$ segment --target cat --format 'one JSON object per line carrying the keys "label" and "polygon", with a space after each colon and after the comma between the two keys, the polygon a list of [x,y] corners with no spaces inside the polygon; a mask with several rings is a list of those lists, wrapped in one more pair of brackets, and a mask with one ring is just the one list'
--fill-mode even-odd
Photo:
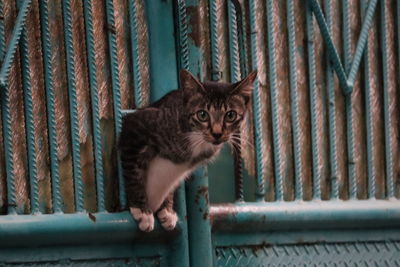
{"label": "cat", "polygon": [[250,105],[253,83],[257,75],[256,71],[252,72],[243,80],[234,84],[218,82],[200,82],[189,72],[181,69],[180,74],[181,89],[174,90],[148,107],[137,110],[124,117],[119,142],[119,148],[129,208],[133,218],[137,221],[140,230],[148,232],[154,230],[154,217],[152,213],[156,213],[164,230],[174,230],[178,219],[173,207],[173,195],[180,182],[189,176],[193,170],[201,164],[205,164],[217,156],[223,144],[228,142],[237,144],[234,135],[241,128]]}

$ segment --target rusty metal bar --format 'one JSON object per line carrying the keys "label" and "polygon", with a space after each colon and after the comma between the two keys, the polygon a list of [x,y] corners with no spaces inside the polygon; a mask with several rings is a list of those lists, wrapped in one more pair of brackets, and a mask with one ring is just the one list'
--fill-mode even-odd
{"label": "rusty metal bar", "polygon": [[65,28],[64,32],[65,36],[66,61],[67,65],[68,85],[70,112],[70,121],[72,144],[73,169],[75,196],[75,208],[78,213],[84,211],[84,207],[83,186],[81,165],[80,144],[79,129],[78,114],[77,91],[76,84],[74,52],[72,26],[72,18],[71,1],[67,0],[62,2],[64,24]]}
{"label": "rusty metal bar", "polygon": [[301,230],[334,229],[352,229],[352,230],[364,228],[375,229],[394,227],[400,227],[400,202],[396,200],[351,200],[349,201],[334,200],[330,201],[291,202],[271,203],[253,203],[231,204],[212,206],[210,210],[213,232],[225,231],[236,232],[272,231],[276,230]]}
{"label": "rusty metal bar", "polygon": [[[256,191],[255,193],[257,201],[264,201],[265,193],[265,177],[263,160],[264,156],[262,132],[261,104],[261,100],[259,83],[258,77],[254,83],[253,96],[253,109],[254,123],[256,162],[257,179],[256,182]],[[251,49],[252,69],[257,69],[258,62],[257,55],[258,48],[257,45],[258,34],[262,33],[257,32],[256,25],[256,5],[255,0],[250,0],[249,3],[250,23],[251,37]]]}
{"label": "rusty metal bar", "polygon": [[[6,87],[8,82],[8,78],[16,51],[22,31],[25,26],[26,20],[27,15],[30,9],[32,1],[30,0],[25,0],[22,4],[17,16],[15,25],[9,43],[9,45],[5,53],[4,59],[3,61],[1,56],[2,63],[0,71],[0,87]],[[5,42],[2,46],[5,47]]]}

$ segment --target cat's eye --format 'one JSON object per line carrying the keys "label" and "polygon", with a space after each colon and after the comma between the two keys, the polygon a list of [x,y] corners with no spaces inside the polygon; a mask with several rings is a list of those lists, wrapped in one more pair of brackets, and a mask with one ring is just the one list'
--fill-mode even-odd
{"label": "cat's eye", "polygon": [[237,113],[235,111],[231,110],[232,111],[228,111],[225,115],[225,121],[230,122],[231,122],[235,121],[237,117]]}
{"label": "cat's eye", "polygon": [[201,110],[197,112],[197,116],[198,120],[202,122],[206,122],[209,118],[209,114],[204,110]]}

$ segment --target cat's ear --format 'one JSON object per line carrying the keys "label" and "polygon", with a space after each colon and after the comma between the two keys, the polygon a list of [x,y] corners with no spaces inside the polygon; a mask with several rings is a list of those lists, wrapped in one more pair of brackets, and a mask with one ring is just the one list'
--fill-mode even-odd
{"label": "cat's ear", "polygon": [[253,87],[253,84],[257,76],[257,70],[256,70],[252,72],[247,76],[247,77],[235,84],[235,86],[231,93],[234,94],[242,95],[244,97],[248,99],[250,99]]}
{"label": "cat's ear", "polygon": [[205,90],[203,86],[200,81],[199,81],[188,71],[184,69],[183,68],[180,72],[180,82],[181,86],[185,93],[186,92],[192,92],[196,90],[202,93],[205,93]]}

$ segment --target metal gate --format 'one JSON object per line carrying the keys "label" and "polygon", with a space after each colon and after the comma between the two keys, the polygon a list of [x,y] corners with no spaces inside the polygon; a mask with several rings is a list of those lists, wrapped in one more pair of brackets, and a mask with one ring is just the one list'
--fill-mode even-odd
{"label": "metal gate", "polygon": [[[0,74],[1,96],[0,191],[0,262],[6,265],[26,265],[251,266],[385,266],[400,265],[399,206],[400,186],[400,90],[397,75],[400,69],[400,1],[370,1],[308,0],[301,1],[245,0],[82,1],[76,0],[55,1],[3,0],[0,4]],[[177,71],[183,67],[203,79],[237,81],[253,69],[258,69],[258,80],[255,84],[252,111],[246,133],[242,133],[243,147],[233,155],[226,150],[215,165],[200,169],[176,192],[179,226],[171,233],[163,231],[158,223],[153,233],[140,233],[125,207],[125,198],[115,144],[124,114],[137,107],[144,106],[178,87]]]}

